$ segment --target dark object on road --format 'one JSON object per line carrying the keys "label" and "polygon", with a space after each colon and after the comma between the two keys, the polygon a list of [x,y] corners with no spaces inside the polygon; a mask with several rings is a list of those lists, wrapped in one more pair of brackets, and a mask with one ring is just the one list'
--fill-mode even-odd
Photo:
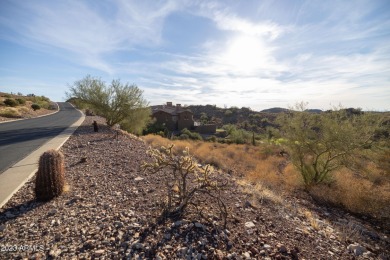
{"label": "dark object on road", "polygon": [[98,125],[96,121],[93,122],[94,132],[98,132]]}
{"label": "dark object on road", "polygon": [[52,149],[42,154],[39,160],[39,166],[35,182],[35,193],[37,200],[43,201],[47,201],[62,194],[64,190],[65,183],[64,164],[64,157],[62,153]]}

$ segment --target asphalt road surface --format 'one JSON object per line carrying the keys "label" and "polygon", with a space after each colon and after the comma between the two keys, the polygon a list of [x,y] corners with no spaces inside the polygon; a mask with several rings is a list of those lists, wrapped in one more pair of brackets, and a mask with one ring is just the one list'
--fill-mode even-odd
{"label": "asphalt road surface", "polygon": [[0,174],[6,170],[11,166],[25,157],[46,142],[59,134],[79,119],[82,115],[81,113],[68,103],[62,102],[58,102],[60,111],[51,115],[42,117],[9,122],[0,124]]}

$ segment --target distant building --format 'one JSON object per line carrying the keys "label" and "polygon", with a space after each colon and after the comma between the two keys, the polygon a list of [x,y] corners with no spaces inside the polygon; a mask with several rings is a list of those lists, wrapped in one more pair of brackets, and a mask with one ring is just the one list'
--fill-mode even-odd
{"label": "distant building", "polygon": [[175,106],[172,105],[172,102],[167,102],[167,105],[157,106],[152,106],[152,115],[156,120],[156,122],[167,127],[168,130],[173,131],[181,130],[185,128],[190,130],[194,128],[194,124],[193,113],[189,110],[182,107],[180,103]]}
{"label": "distant building", "polygon": [[152,115],[156,120],[156,122],[160,124],[165,126],[169,131],[180,131],[186,128],[198,132],[202,134],[212,134],[216,132],[216,124],[201,125],[197,122],[194,121],[193,117],[193,113],[188,109],[182,107],[180,103],[175,106],[171,102],[167,102],[167,105],[152,106]]}

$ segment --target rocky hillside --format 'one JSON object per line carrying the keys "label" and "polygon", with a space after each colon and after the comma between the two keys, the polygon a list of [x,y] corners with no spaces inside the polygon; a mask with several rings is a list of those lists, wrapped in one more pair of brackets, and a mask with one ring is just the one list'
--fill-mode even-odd
{"label": "rocky hillside", "polygon": [[[61,149],[66,159],[66,177],[68,184],[68,191],[63,195],[47,203],[34,201],[33,188],[33,180],[27,183],[0,211],[0,259],[88,259],[92,258],[111,259],[354,259],[389,259],[390,249],[389,231],[380,229],[337,209],[316,206],[311,199],[302,195],[295,197],[285,197],[281,200],[272,200],[262,194],[255,185],[240,182],[239,177],[219,171],[217,180],[228,183],[225,189],[220,194],[228,209],[227,227],[223,227],[221,220],[212,201],[199,197],[198,208],[190,207],[183,217],[157,220],[161,212],[161,201],[165,196],[164,183],[167,178],[167,173],[147,174],[140,169],[142,162],[152,160],[146,153],[147,147],[143,141],[129,135],[117,135],[114,131],[102,125],[104,120],[97,117],[87,117],[84,123],[64,145]],[[100,125],[100,132],[94,133],[91,124],[96,119]]]}
{"label": "rocky hillside", "polygon": [[227,108],[221,108],[211,105],[193,105],[186,107],[194,113],[194,120],[207,123],[216,123],[219,128],[227,124],[231,124],[235,125],[239,128],[244,129],[248,131],[253,131],[257,133],[265,133],[267,127],[272,126],[276,126],[274,122],[277,115],[277,113],[269,112],[260,112],[254,111],[249,108],[242,107],[242,108],[235,107]]}
{"label": "rocky hillside", "polygon": [[44,96],[36,96],[32,94],[25,96],[20,93],[18,94],[12,94],[0,92],[0,121],[6,121],[25,118],[32,118],[52,113],[57,109],[57,105]]}

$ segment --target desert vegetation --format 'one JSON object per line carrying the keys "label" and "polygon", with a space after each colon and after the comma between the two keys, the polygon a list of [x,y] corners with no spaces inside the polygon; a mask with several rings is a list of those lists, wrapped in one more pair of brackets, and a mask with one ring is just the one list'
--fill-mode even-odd
{"label": "desert vegetation", "polygon": [[58,196],[62,194],[64,190],[65,184],[64,159],[64,157],[62,153],[55,150],[49,150],[42,154],[39,159],[39,165],[38,170],[36,174],[35,185],[35,193],[37,200],[46,201]]}
{"label": "desert vegetation", "polygon": [[363,154],[366,150],[370,150],[374,144],[374,136],[381,123],[381,119],[377,115],[370,113],[364,113],[359,110],[348,113],[348,110],[342,109],[333,110],[322,114],[318,114],[307,112],[304,102],[296,105],[296,112],[283,113],[279,118],[279,124],[281,129],[281,133],[285,140],[284,144],[287,148],[291,157],[291,161],[301,174],[305,184],[308,188],[313,185],[332,181],[332,173],[343,166],[346,166],[346,162],[351,161],[355,157]]}
{"label": "desert vegetation", "polygon": [[35,116],[40,115],[51,113],[51,110],[56,110],[57,108],[56,104],[54,103],[48,98],[44,96],[37,96],[33,94],[23,95],[22,93],[14,94],[4,93],[0,93],[0,117],[2,117],[2,120],[7,120],[15,118],[30,118]]}
{"label": "desert vegetation", "polygon": [[225,205],[218,193],[223,189],[225,185],[217,181],[215,177],[216,173],[211,165],[199,165],[190,153],[188,147],[183,150],[181,155],[176,156],[173,152],[174,144],[167,147],[162,146],[160,149],[150,149],[146,152],[152,156],[153,162],[143,164],[143,169],[152,174],[161,173],[164,169],[168,169],[168,174],[170,178],[166,179],[165,187],[167,196],[165,201],[161,201],[163,210],[162,217],[180,217],[184,214],[187,207],[190,206],[201,207],[201,204],[194,202],[194,198],[200,194],[207,195],[211,200],[215,200],[218,206],[221,218],[226,226],[227,214],[227,210]]}
{"label": "desert vegetation", "polygon": [[143,92],[135,85],[123,84],[118,80],[113,80],[108,87],[105,82],[100,79],[89,76],[85,76],[87,77],[75,82],[70,86],[69,91],[66,95],[69,97],[68,101],[73,103],[80,108],[88,109],[97,115],[105,117],[109,126],[120,124],[121,128],[130,132],[138,134],[142,132],[151,119],[150,118],[150,110],[148,107],[148,103],[142,96]]}
{"label": "desert vegetation", "polygon": [[[187,146],[200,162],[210,164],[241,178],[244,183],[257,183],[268,197],[282,196],[297,192],[308,193],[318,202],[343,208],[353,213],[365,215],[380,221],[389,221],[390,217],[390,168],[387,162],[389,158],[389,124],[383,114],[363,112],[361,110],[339,109],[320,114],[307,112],[302,103],[297,105],[300,111],[283,113],[279,115],[277,122],[280,127],[275,132],[277,138],[265,138],[254,143],[246,142],[242,144],[228,144],[188,140],[169,140],[157,135],[148,135],[143,137],[146,142],[157,147],[163,145],[175,144],[174,151],[179,154]],[[225,127],[227,133],[237,131],[237,127]],[[248,133],[246,139],[251,140]]]}

